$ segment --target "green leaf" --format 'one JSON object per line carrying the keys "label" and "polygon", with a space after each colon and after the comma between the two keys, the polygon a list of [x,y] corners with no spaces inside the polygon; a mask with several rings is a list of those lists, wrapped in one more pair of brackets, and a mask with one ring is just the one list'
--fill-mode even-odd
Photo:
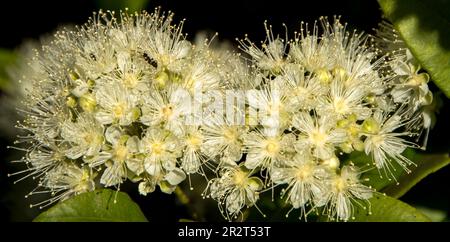
{"label": "green leaf", "polygon": [[444,222],[447,216],[447,211],[439,210],[426,207],[418,206],[413,206],[422,213],[426,215],[432,222]]}
{"label": "green leaf", "polygon": [[177,221],[180,222],[197,222],[194,220],[185,218],[181,218]]}
{"label": "green leaf", "polygon": [[402,196],[414,186],[423,179],[427,176],[433,173],[449,164],[450,164],[450,159],[448,154],[417,154],[411,159],[416,163],[417,167],[414,167],[411,174],[405,174],[399,177],[398,184],[392,184],[386,187],[381,191],[394,198],[398,198]]}
{"label": "green leaf", "polygon": [[391,197],[379,194],[375,194],[374,197],[369,200],[371,205],[371,213],[373,214],[368,215],[368,210],[363,208],[359,206],[355,206],[355,211],[354,215],[355,219],[350,221],[363,222],[430,222],[431,220],[426,216],[420,212],[416,209],[407,204],[396,199]]}
{"label": "green leaf", "polygon": [[450,1],[440,0],[378,0],[379,3],[386,17],[392,22],[415,57],[431,76],[436,85],[444,92],[447,97],[450,97],[450,14]]}
{"label": "green leaf", "polygon": [[[376,190],[395,198],[401,197],[415,185],[427,176],[433,173],[449,164],[450,164],[450,159],[448,154],[424,154],[416,152],[412,149],[408,149],[402,154],[417,165],[409,167],[411,173],[406,173],[399,165],[394,162],[392,164],[395,169],[391,169],[395,179],[387,177],[372,165],[370,167],[371,169],[362,175],[361,178],[364,182],[365,185],[373,186]],[[351,161],[360,167],[364,167],[365,164],[371,164],[371,157],[369,157],[362,152],[355,152],[346,160]]]}
{"label": "green leaf", "polygon": [[101,8],[109,10],[123,10],[126,8],[128,8],[130,12],[139,11],[143,9],[147,6],[148,0],[96,0],[97,5]]}
{"label": "green leaf", "polygon": [[0,49],[0,90],[5,91],[5,90],[9,90],[11,88],[11,84],[9,80],[9,78],[7,74],[6,68],[10,65],[15,61],[16,56],[13,51],[8,50],[4,49]]}
{"label": "green leaf", "polygon": [[[395,179],[389,178],[383,173],[376,168],[373,164],[372,158],[368,156],[362,152],[352,152],[347,159],[347,163],[351,161],[357,166],[361,168],[361,170],[368,170],[361,176],[361,180],[362,180],[364,184],[372,187],[378,191],[392,184],[395,184]],[[405,174],[404,170],[400,166],[393,162],[394,169],[391,170],[394,177],[396,178],[400,177]]]}
{"label": "green leaf", "polygon": [[[146,222],[147,220],[137,204],[133,202],[127,194],[122,192],[118,192],[108,189],[103,189],[81,194],[60,202],[34,219],[35,222],[89,222],[100,221],[117,222]],[[116,196],[116,204],[114,201]]]}

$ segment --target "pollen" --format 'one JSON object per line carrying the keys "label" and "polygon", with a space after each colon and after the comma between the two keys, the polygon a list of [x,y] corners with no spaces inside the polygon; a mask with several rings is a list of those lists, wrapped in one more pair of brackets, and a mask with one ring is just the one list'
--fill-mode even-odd
{"label": "pollen", "polygon": [[347,187],[347,183],[345,179],[341,177],[338,177],[334,179],[333,184],[334,188],[339,192],[341,192],[345,191]]}
{"label": "pollen", "polygon": [[150,144],[150,150],[153,154],[158,155],[159,155],[163,154],[164,150],[164,145],[162,143],[158,142],[153,142],[155,143]]}
{"label": "pollen", "polygon": [[317,146],[321,146],[325,144],[327,140],[327,134],[319,130],[315,130],[311,132],[310,137],[311,142]]}
{"label": "pollen", "polygon": [[186,139],[186,143],[192,148],[197,150],[198,149],[199,149],[202,142],[202,137],[198,135],[191,135]]}
{"label": "pollen", "polygon": [[128,151],[127,147],[123,145],[119,145],[119,146],[115,148],[115,159],[118,161],[125,161],[127,157],[129,152]]}
{"label": "pollen", "polygon": [[325,83],[326,84],[331,82],[332,78],[332,76],[328,70],[321,68],[315,71],[314,71],[316,76],[321,83]]}
{"label": "pollen", "polygon": [[115,105],[112,111],[113,111],[113,114],[115,118],[120,118],[124,115],[125,115],[126,108],[126,104],[124,103],[119,103]]}
{"label": "pollen", "polygon": [[246,186],[247,186],[248,176],[249,175],[245,172],[240,170],[237,170],[234,174],[233,180],[235,185],[242,188]]}
{"label": "pollen", "polygon": [[131,73],[125,72],[123,76],[123,82],[125,86],[129,88],[133,88],[136,87],[139,82],[139,79],[137,75],[133,73]]}
{"label": "pollen", "polygon": [[305,165],[303,166],[302,166],[297,169],[296,176],[295,176],[298,180],[303,181],[311,177],[313,173],[313,166],[309,165]]}
{"label": "pollen", "polygon": [[348,113],[349,109],[349,107],[346,102],[345,99],[338,97],[336,98],[335,98],[333,103],[334,105],[334,109],[336,113],[340,114],[344,114]]}
{"label": "pollen", "polygon": [[272,155],[276,155],[280,150],[280,146],[278,141],[274,139],[268,139],[265,146],[265,150],[267,153],[268,154],[272,156]]}

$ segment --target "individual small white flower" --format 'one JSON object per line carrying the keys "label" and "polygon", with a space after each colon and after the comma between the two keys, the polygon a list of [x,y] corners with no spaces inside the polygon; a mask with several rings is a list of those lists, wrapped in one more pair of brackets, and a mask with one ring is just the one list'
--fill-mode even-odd
{"label": "individual small white flower", "polygon": [[177,159],[181,156],[182,147],[181,147],[177,138],[169,131],[159,128],[148,128],[145,132],[145,136],[141,139],[140,148],[140,152],[145,155],[144,162],[144,167],[147,173],[153,176],[158,176],[162,174],[166,174],[166,171],[170,171],[176,168]]}
{"label": "individual small white flower", "polygon": [[320,83],[316,78],[314,78],[310,75],[306,74],[302,68],[292,67],[284,70],[283,74],[277,77],[276,81],[282,81],[282,88],[287,90],[286,93],[286,106],[291,107],[290,110],[297,110],[302,109],[308,111],[313,109],[317,107],[319,103],[318,101],[322,97],[327,94],[328,88]]}
{"label": "individual small white flower", "polygon": [[104,127],[96,121],[94,117],[89,114],[80,114],[77,118],[76,123],[68,120],[62,125],[61,135],[65,142],[69,144],[70,148],[64,152],[66,156],[71,159],[75,159],[79,158],[83,156],[92,156],[97,154],[101,149],[105,141],[104,134]]}
{"label": "individual small white flower", "polygon": [[203,151],[204,136],[199,126],[189,126],[185,128],[185,132],[182,140],[184,146],[183,155],[180,166],[187,174],[199,173],[203,173],[201,166],[206,162],[207,158]]}
{"label": "individual small white flower", "polygon": [[173,132],[177,135],[181,135],[183,132],[183,128],[185,124],[187,115],[191,114],[191,96],[182,89],[173,87],[166,90],[151,90],[144,98],[144,102],[142,108],[142,115],[139,121],[148,126],[163,125],[167,129]]}
{"label": "individual small white flower", "polygon": [[292,119],[291,114],[295,106],[290,106],[287,100],[287,91],[283,84],[279,82],[271,82],[268,84],[263,86],[261,90],[257,90],[250,92],[247,96],[248,100],[248,104],[250,108],[249,113],[252,114],[258,114],[258,122],[266,128],[271,128],[275,130],[284,128],[290,125]]}
{"label": "individual small white flower", "polygon": [[263,169],[269,169],[269,171],[280,162],[288,158],[294,151],[293,144],[297,138],[292,134],[284,134],[279,130],[276,132],[272,132],[272,130],[265,130],[261,131],[257,130],[258,131],[253,131],[244,136],[244,140],[245,150],[247,154],[245,162],[245,167],[251,170],[255,169],[259,167]]}
{"label": "individual small white flower", "polygon": [[242,151],[243,147],[242,134],[247,133],[247,127],[238,125],[231,125],[225,121],[224,123],[218,122],[212,122],[208,125],[201,126],[202,128],[204,139],[204,151],[207,156],[213,160],[219,162],[219,164],[223,162],[227,163],[234,162],[241,159],[243,153]]}
{"label": "individual small white flower", "polygon": [[271,174],[271,178],[274,184],[288,184],[287,188],[283,189],[283,193],[286,197],[286,202],[291,204],[295,210],[299,208],[301,209],[300,218],[304,216],[305,220],[308,214],[307,207],[310,204],[312,208],[324,206],[327,196],[326,191],[325,182],[329,175],[324,166],[318,165],[318,162],[309,154],[300,153],[293,157],[293,161],[284,162],[284,166],[279,168],[277,167],[272,170]]}
{"label": "individual small white flower", "polygon": [[433,97],[432,93],[429,89],[427,84],[429,81],[429,75],[426,73],[419,73],[421,67],[416,67],[415,65],[400,60],[396,60],[396,65],[393,70],[397,74],[398,80],[401,82],[394,84],[394,88],[392,89],[391,93],[395,102],[400,103],[409,103],[414,111],[423,106],[430,105]]}
{"label": "individual small white flower", "polygon": [[241,167],[236,165],[230,165],[222,168],[219,173],[219,177],[211,179],[208,183],[208,187],[206,189],[210,197],[218,201],[220,211],[225,218],[231,221],[233,218],[237,218],[237,216],[241,211],[244,206],[250,207],[254,205],[259,198],[259,192],[263,187],[262,181],[256,177],[251,177],[252,173]]}
{"label": "individual small white flower", "polygon": [[407,147],[415,147],[413,143],[407,141],[402,137],[412,135],[412,133],[407,131],[398,132],[394,131],[406,125],[401,112],[397,112],[390,116],[386,113],[379,112],[375,112],[373,117],[365,120],[362,126],[363,134],[367,136],[364,142],[365,148],[365,153],[372,156],[372,159],[378,169],[383,170],[387,176],[395,177],[392,173],[393,165],[391,162],[395,162],[403,168],[406,172],[410,172],[407,166],[415,164],[401,154]]}
{"label": "individual small white flower", "polygon": [[141,56],[132,56],[128,53],[124,52],[117,53],[118,69],[109,75],[103,78],[114,83],[121,83],[123,87],[127,88],[134,95],[140,96],[140,92],[145,92],[149,91],[150,84],[149,79],[155,70],[152,69],[152,66],[145,63],[145,65],[139,61],[132,59],[133,58],[140,58],[146,60]]}
{"label": "individual small white flower", "polygon": [[[115,50],[114,46],[108,40],[105,35],[104,30],[96,31],[91,31],[87,29],[84,29],[79,33],[85,37],[86,37],[87,41],[80,42],[74,41],[70,44],[78,50],[75,53],[75,65],[80,68],[76,68],[82,70],[87,78],[94,80],[98,78],[103,74],[112,72],[117,65],[115,54]],[[89,66],[89,68],[85,67]]]}
{"label": "individual small white flower", "polygon": [[[372,197],[373,189],[361,184],[359,180],[360,173],[356,167],[352,166],[344,166],[341,170],[340,174],[336,174],[329,179],[329,195],[325,211],[330,219],[333,219],[347,221],[354,215],[354,206],[356,205],[366,209],[368,208],[361,202],[367,203],[370,206],[370,202],[367,200]],[[369,214],[370,212],[370,207],[369,208]]]}
{"label": "individual small white flower", "polygon": [[[47,192],[51,193],[52,197],[47,200],[31,205],[32,207],[36,206],[40,206],[40,208],[50,205],[59,200],[64,200],[72,196],[77,195],[84,192],[93,191],[95,188],[95,184],[94,179],[96,175],[92,170],[92,169],[86,166],[80,167],[72,163],[64,163],[49,172],[41,182],[41,186],[42,186],[44,190],[43,192],[39,191],[34,192],[35,194],[40,193]],[[28,194],[31,195],[32,193]]]}
{"label": "individual small white flower", "polygon": [[301,22],[301,28],[299,34],[295,38],[294,42],[290,46],[289,54],[293,59],[296,62],[302,65],[306,70],[319,76],[321,80],[325,80],[331,78],[331,75],[327,72],[333,68],[335,58],[333,58],[336,52],[330,43],[328,36],[319,36],[319,29],[315,21],[311,31],[307,23]]}
{"label": "individual small white flower", "polygon": [[162,16],[157,22],[159,26],[150,30],[148,34],[148,41],[144,48],[147,49],[149,54],[157,63],[158,70],[164,71],[166,69],[173,72],[179,72],[183,65],[183,59],[189,55],[192,49],[192,45],[189,41],[185,40],[185,36],[182,32],[183,23],[177,26],[172,24],[173,14],[169,13],[166,17]]}
{"label": "individual small white flower", "polygon": [[[65,155],[65,151],[67,147],[63,145],[59,145],[55,143],[50,143],[46,144],[38,144],[28,148],[26,156],[13,162],[18,162],[25,163],[27,167],[26,169],[13,173],[7,175],[9,176],[16,176],[20,175],[25,174],[13,183],[16,183],[29,177],[31,177],[34,179],[44,179],[47,173],[65,162],[68,159]],[[7,148],[13,148],[12,146]]]}
{"label": "individual small white flower", "polygon": [[176,168],[166,174],[160,174],[152,176],[145,176],[143,180],[138,184],[138,190],[140,194],[145,196],[149,193],[153,193],[157,185],[158,185],[161,191],[165,193],[170,194],[174,192],[178,184],[182,182],[186,178],[186,174],[179,168]]}
{"label": "individual small white flower", "polygon": [[345,131],[336,128],[336,119],[331,116],[324,115],[319,117],[315,115],[312,117],[309,113],[301,112],[294,117],[293,126],[300,131],[297,142],[295,144],[297,151],[310,150],[315,157],[322,159],[329,159],[334,153],[336,146],[346,141],[347,137]]}
{"label": "individual small white flower", "polygon": [[36,140],[43,143],[47,143],[48,141],[54,139],[60,135],[61,129],[61,123],[63,123],[70,118],[70,114],[69,110],[66,106],[65,101],[63,101],[61,97],[51,96],[47,96],[48,94],[41,92],[43,90],[34,90],[30,96],[31,103],[24,105],[31,105],[26,108],[26,116],[23,122],[19,122],[17,126],[20,129],[31,132]]}
{"label": "individual small white flower", "polygon": [[98,110],[95,114],[96,119],[102,124],[106,124],[117,123],[121,125],[129,125],[137,119],[139,112],[136,107],[138,99],[118,83],[114,84],[110,83],[96,86],[95,98],[99,106]]}
{"label": "individual small white flower", "polygon": [[330,91],[326,98],[319,100],[317,100],[320,104],[318,108],[318,113],[322,115],[335,115],[337,119],[341,119],[353,114],[357,117],[358,120],[363,120],[367,118],[371,115],[371,109],[363,102],[368,94],[365,86],[357,85],[346,87],[344,83],[340,80],[333,80],[330,87]]}
{"label": "individual small white flower", "polygon": [[279,38],[274,36],[272,32],[272,26],[268,26],[266,21],[264,24],[267,38],[261,49],[256,46],[253,42],[249,40],[247,35],[244,40],[240,40],[240,48],[251,56],[255,62],[256,66],[262,69],[262,70],[269,71],[273,73],[279,73],[284,65],[287,61],[285,57],[286,53],[287,46],[284,39]]}
{"label": "individual small white flower", "polygon": [[207,55],[211,52],[203,50],[199,50],[193,49],[196,51],[191,58],[193,63],[188,63],[181,73],[184,79],[181,82],[181,86],[186,89],[192,93],[195,91],[200,92],[198,91],[218,90],[221,84],[220,81],[220,77],[218,68],[221,64],[216,64],[214,59]]}
{"label": "individual small white flower", "polygon": [[[104,171],[100,179],[100,183],[104,184],[106,187],[120,184],[127,176],[127,161],[135,159],[134,154],[139,152],[139,144],[140,142],[137,136],[131,136],[125,135],[121,129],[117,126],[113,125],[108,127],[105,133],[106,139],[111,145],[102,152],[109,158],[105,164],[107,168]],[[101,164],[103,160],[99,160],[91,163],[92,166],[97,166]]]}

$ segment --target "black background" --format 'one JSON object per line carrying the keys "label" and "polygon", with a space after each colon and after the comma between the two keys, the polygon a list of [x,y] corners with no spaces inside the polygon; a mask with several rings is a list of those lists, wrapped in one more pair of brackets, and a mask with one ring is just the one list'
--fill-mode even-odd
{"label": "black background", "polygon": [[[356,0],[326,1],[321,0],[303,1],[289,1],[285,0],[267,1],[252,1],[244,0],[204,1],[189,0],[169,1],[156,0],[150,1],[146,9],[150,12],[157,6],[161,6],[163,10],[172,10],[176,15],[176,20],[187,19],[183,30],[191,37],[197,32],[203,30],[219,33],[219,40],[230,40],[233,44],[236,37],[242,38],[246,34],[256,42],[264,40],[265,35],[263,23],[267,19],[274,27],[274,32],[284,36],[284,30],[281,24],[285,22],[291,34],[298,29],[300,21],[311,22],[322,16],[342,15],[342,20],[349,23],[349,26],[370,33],[381,20],[381,12],[376,1]],[[25,40],[37,38],[43,34],[49,33],[62,24],[82,24],[99,8],[96,1],[42,1],[0,1],[0,48],[15,49]],[[40,211],[34,208],[30,209],[28,205],[29,201],[23,198],[27,190],[35,186],[33,181],[26,181],[15,185],[5,175],[19,169],[8,162],[18,155],[6,149],[6,145],[11,144],[12,138],[2,133],[0,139],[0,221],[31,221]],[[447,167],[426,178],[401,199],[409,203],[450,211],[450,190],[449,185],[450,167]],[[178,206],[175,197],[156,192],[146,197],[137,195],[135,184],[123,187],[141,207],[148,218],[154,221],[175,221],[188,215],[182,207]],[[430,135],[429,148],[435,151],[448,151],[450,134],[448,125],[450,121],[448,110],[449,102],[447,98],[443,109],[438,117],[437,125]]]}

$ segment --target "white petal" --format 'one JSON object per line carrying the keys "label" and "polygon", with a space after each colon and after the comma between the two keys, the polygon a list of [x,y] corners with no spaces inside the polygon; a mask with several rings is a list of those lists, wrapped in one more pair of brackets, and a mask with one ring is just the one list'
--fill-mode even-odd
{"label": "white petal", "polygon": [[167,174],[166,173],[165,178],[169,183],[169,184],[173,185],[177,185],[183,181],[186,177],[186,175],[183,170],[179,169],[180,168],[175,168]]}
{"label": "white petal", "polygon": [[251,153],[247,155],[247,158],[245,162],[245,167],[249,169],[253,169],[261,165],[261,160],[262,162],[261,155],[259,154]]}
{"label": "white petal", "polygon": [[136,136],[131,136],[127,141],[126,146],[129,151],[133,153],[135,153],[139,152],[139,148],[140,142],[139,138]]}
{"label": "white petal", "polygon": [[162,171],[162,167],[161,167],[160,163],[148,158],[146,158],[144,162],[144,167],[147,172],[148,173],[153,176],[158,176],[160,175]]}
{"label": "white petal", "polygon": [[102,111],[100,111],[95,114],[95,118],[102,124],[111,124],[114,120],[114,119],[111,113],[109,113]]}
{"label": "white petal", "polygon": [[176,188],[176,186],[174,186],[165,181],[163,181],[159,184],[160,190],[164,193],[169,194],[173,193],[173,192]]}
{"label": "white petal", "polygon": [[66,156],[71,159],[77,159],[84,155],[84,154],[86,150],[85,148],[77,145],[72,147],[68,150],[66,152]]}
{"label": "white petal", "polygon": [[122,134],[120,127],[116,125],[112,125],[106,129],[105,136],[107,141],[114,145],[118,142]]}

